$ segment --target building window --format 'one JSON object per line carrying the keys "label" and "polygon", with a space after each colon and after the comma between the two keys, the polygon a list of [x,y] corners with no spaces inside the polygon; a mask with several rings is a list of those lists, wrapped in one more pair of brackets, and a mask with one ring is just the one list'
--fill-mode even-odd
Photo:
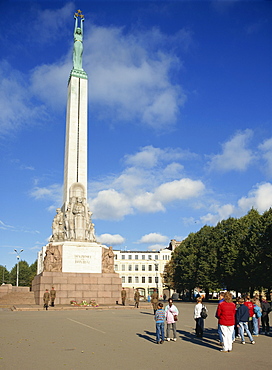
{"label": "building window", "polygon": [[122,271],[125,271],[125,265],[122,265]]}
{"label": "building window", "polygon": [[114,266],[114,270],[117,271],[118,271],[118,265],[116,263]]}
{"label": "building window", "polygon": [[155,264],[155,271],[158,271],[158,264]]}
{"label": "building window", "polygon": [[132,259],[132,255],[128,255],[128,259]]}
{"label": "building window", "polygon": [[152,258],[152,256],[150,255],[148,255],[148,259],[151,260]]}
{"label": "building window", "polygon": [[132,265],[128,265],[128,271],[132,271]]}
{"label": "building window", "polygon": [[138,255],[135,255],[135,259],[138,260]]}
{"label": "building window", "polygon": [[139,270],[139,266],[137,265],[135,265],[135,271],[138,271]]}
{"label": "building window", "polygon": [[135,278],[135,283],[139,283],[139,277],[137,275]]}
{"label": "building window", "polygon": [[159,278],[157,277],[155,277],[155,283],[158,284],[159,280]]}
{"label": "building window", "polygon": [[149,284],[152,283],[152,277],[148,277],[148,282]]}
{"label": "building window", "polygon": [[142,265],[142,271],[145,271],[145,265]]}
{"label": "building window", "polygon": [[158,260],[158,255],[155,255],[155,259]]}
{"label": "building window", "polygon": [[132,277],[130,275],[128,278],[128,283],[132,283]]}
{"label": "building window", "polygon": [[122,255],[122,259],[125,259],[125,255]]}
{"label": "building window", "polygon": [[143,275],[142,279],[142,283],[145,283],[145,277]]}
{"label": "building window", "polygon": [[152,265],[148,265],[148,271],[152,271]]}
{"label": "building window", "polygon": [[122,276],[122,283],[125,283],[125,276]]}
{"label": "building window", "polygon": [[117,259],[117,255],[115,255],[114,258]]}
{"label": "building window", "polygon": [[145,255],[142,255],[142,260],[145,260]]}

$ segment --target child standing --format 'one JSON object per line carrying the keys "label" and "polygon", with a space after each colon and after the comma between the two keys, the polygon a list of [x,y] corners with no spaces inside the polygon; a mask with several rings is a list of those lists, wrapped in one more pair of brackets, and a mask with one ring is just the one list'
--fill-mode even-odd
{"label": "child standing", "polygon": [[165,338],[164,335],[164,326],[165,316],[165,312],[163,308],[163,304],[161,303],[159,303],[157,307],[158,307],[155,313],[155,317],[154,318],[156,322],[156,343],[159,344],[163,344]]}

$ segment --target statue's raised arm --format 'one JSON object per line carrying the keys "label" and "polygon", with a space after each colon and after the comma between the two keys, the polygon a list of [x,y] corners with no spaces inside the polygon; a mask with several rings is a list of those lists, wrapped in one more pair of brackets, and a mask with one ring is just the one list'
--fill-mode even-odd
{"label": "statue's raised arm", "polygon": [[[78,70],[83,70],[82,65],[83,43],[83,25],[84,17],[81,11],[82,10],[78,10],[76,14],[75,12],[74,19],[75,17],[74,37],[73,59],[73,69]],[[78,17],[80,17],[80,27],[78,27]]]}

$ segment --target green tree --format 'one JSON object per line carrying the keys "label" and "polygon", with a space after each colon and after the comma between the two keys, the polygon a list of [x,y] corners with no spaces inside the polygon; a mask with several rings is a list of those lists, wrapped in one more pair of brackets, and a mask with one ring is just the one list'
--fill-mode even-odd
{"label": "green tree", "polygon": [[259,246],[260,254],[259,258],[257,262],[259,268],[258,271],[258,278],[260,282],[260,285],[268,290],[267,294],[269,299],[269,294],[272,289],[272,208],[271,208],[263,214],[261,218],[262,227],[261,228],[261,232],[259,238]]}
{"label": "green tree", "polygon": [[31,287],[32,286],[32,282],[34,278],[37,274],[37,260],[32,264],[30,265],[29,270],[30,270],[29,283],[28,285]]}
{"label": "green tree", "polygon": [[[21,286],[29,286],[31,272],[28,263],[25,261],[21,261],[19,262],[19,266],[18,285]],[[12,285],[16,286],[17,274],[17,263],[13,268],[10,273],[10,281]]]}
{"label": "green tree", "polygon": [[1,284],[6,283],[4,284],[9,283],[9,272],[6,268],[6,266],[0,265],[0,274]]}

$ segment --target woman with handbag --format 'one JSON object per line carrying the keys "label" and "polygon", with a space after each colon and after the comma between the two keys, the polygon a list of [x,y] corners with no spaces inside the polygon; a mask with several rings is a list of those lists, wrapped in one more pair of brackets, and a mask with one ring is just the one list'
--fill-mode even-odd
{"label": "woman with handbag", "polygon": [[176,306],[172,304],[174,303],[173,302],[172,298],[169,298],[168,300],[168,304],[165,309],[166,320],[167,324],[166,335],[166,340],[169,341],[170,341],[170,330],[172,327],[173,333],[173,339],[171,340],[175,341],[177,340],[176,329],[176,321],[178,320],[178,316],[179,312]]}
{"label": "woman with handbag", "polygon": [[202,297],[197,297],[196,300],[197,304],[195,305],[194,312],[194,318],[196,322],[196,330],[195,328],[197,338],[201,338],[203,337],[204,325],[204,319],[202,316],[202,311],[203,307],[207,310],[205,306],[203,306],[202,301]]}

